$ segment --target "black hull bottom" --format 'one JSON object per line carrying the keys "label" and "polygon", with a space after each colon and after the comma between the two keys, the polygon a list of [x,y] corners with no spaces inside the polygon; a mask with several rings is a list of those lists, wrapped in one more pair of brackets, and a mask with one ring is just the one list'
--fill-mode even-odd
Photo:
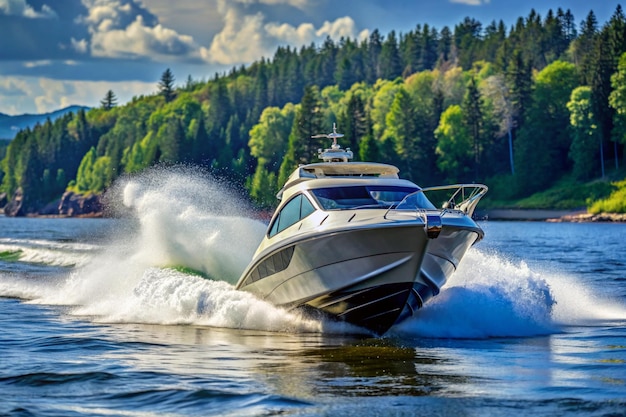
{"label": "black hull bottom", "polygon": [[369,330],[377,335],[381,335],[388,331],[391,326],[408,318],[435,294],[433,289],[421,283],[401,283],[387,284],[356,291],[350,291],[350,289],[341,290],[310,301],[305,305],[321,311],[332,317]]}

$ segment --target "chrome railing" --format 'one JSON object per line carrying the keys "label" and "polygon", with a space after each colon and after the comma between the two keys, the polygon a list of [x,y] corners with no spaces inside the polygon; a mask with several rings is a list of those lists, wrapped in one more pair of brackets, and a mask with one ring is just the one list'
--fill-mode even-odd
{"label": "chrome railing", "polygon": [[421,190],[425,195],[437,192],[448,192],[449,197],[444,198],[441,208],[443,210],[458,210],[470,216],[472,216],[475,209],[481,198],[488,192],[488,186],[481,184],[455,184],[453,185],[437,186],[424,188]]}
{"label": "chrome railing", "polygon": [[[451,185],[428,187],[408,195],[398,204],[388,209],[384,217],[387,218],[392,213],[397,215],[408,214],[426,219],[427,212],[435,210],[440,211],[440,215],[456,210],[472,216],[475,209],[480,200],[488,191],[488,187],[482,184],[455,184]],[[437,195],[438,200],[442,202],[439,209],[432,202],[433,200],[426,195],[443,192],[445,197],[441,198],[441,194]]]}

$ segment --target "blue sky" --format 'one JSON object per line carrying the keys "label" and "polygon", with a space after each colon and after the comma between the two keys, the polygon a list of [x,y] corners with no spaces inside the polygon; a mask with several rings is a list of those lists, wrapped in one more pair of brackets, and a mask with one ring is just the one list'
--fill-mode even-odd
{"label": "blue sky", "polygon": [[278,45],[301,45],[319,42],[328,36],[338,40],[341,36],[356,38],[366,36],[376,28],[385,34],[392,30],[405,33],[426,22],[439,30],[445,26],[452,28],[467,16],[475,18],[485,26],[493,20],[503,20],[509,27],[520,17],[527,17],[533,7],[543,18],[549,9],[570,9],[579,23],[593,10],[601,26],[609,19],[620,1],[603,0],[592,2],[583,0],[267,0],[0,0],[0,114],[46,113],[73,104],[97,106],[108,90],[114,90],[120,105],[138,95],[155,93],[160,76],[167,67],[172,70],[178,82],[183,83],[190,74],[195,79],[209,79],[216,73],[272,55]]}

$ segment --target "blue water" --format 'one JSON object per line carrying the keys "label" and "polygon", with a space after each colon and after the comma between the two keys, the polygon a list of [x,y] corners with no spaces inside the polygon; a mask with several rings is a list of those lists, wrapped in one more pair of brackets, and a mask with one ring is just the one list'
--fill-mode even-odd
{"label": "blue water", "polygon": [[263,233],[263,225],[252,219],[235,198],[227,197],[219,186],[201,179],[175,175],[157,180],[132,182],[119,186],[119,204],[134,213],[131,219],[0,219],[0,416],[218,416],[294,415],[298,416],[533,415],[626,416],[626,224],[582,224],[515,222],[484,222],[485,239],[470,250],[446,288],[413,319],[397,327],[383,338],[369,337],[354,329],[280,310],[232,287]]}

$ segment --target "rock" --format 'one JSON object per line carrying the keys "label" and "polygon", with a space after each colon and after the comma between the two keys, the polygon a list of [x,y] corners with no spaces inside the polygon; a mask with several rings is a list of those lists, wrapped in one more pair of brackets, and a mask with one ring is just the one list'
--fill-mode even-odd
{"label": "rock", "polygon": [[63,195],[58,205],[58,214],[65,216],[100,216],[102,213],[103,207],[100,196],[93,194],[85,196],[84,195],[76,194],[71,191],[66,191]]}
{"label": "rock", "polygon": [[552,220],[555,222],[574,222],[578,223],[587,222],[626,222],[626,214],[620,213],[601,213],[597,214],[587,213],[578,213],[580,214],[575,214],[564,216],[558,219]]}
{"label": "rock", "polygon": [[49,203],[42,208],[40,208],[37,212],[38,215],[49,216],[54,216],[59,214],[58,209],[60,201],[59,199]]}
{"label": "rock", "polygon": [[20,217],[25,215],[24,204],[24,197],[21,188],[18,188],[12,200],[7,203],[4,208],[4,212],[6,216],[13,217]]}
{"label": "rock", "polygon": [[5,193],[0,193],[0,209],[4,208],[7,205],[8,201],[7,194]]}

